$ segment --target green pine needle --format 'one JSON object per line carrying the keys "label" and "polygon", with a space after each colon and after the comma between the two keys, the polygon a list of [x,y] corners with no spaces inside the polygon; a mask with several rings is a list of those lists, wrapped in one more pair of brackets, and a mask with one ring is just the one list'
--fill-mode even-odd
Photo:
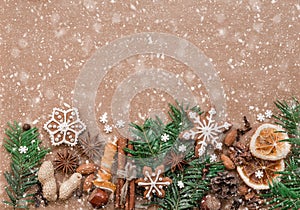
{"label": "green pine needle", "polygon": [[[208,158],[201,160],[197,158],[189,162],[189,166],[185,167],[184,171],[167,172],[166,176],[170,177],[173,181],[171,185],[167,189],[165,198],[161,199],[157,198],[155,202],[151,203],[154,204],[159,205],[161,209],[184,210],[191,209],[198,206],[202,199],[207,193],[210,189],[210,180],[224,170],[224,166],[220,163],[210,163]],[[179,180],[183,182],[184,186],[181,190],[178,185]],[[203,172],[206,168],[207,173]]]}
{"label": "green pine needle", "polygon": [[[39,146],[41,142],[38,138],[39,134],[37,128],[32,128],[27,131],[23,131],[19,124],[16,122],[12,123],[14,124],[8,123],[8,128],[5,130],[6,138],[4,138],[4,146],[7,151],[11,154],[11,162],[10,164],[11,172],[5,172],[4,175],[8,185],[5,189],[9,199],[9,201],[4,201],[2,202],[16,209],[28,209],[29,204],[33,202],[32,198],[33,194],[27,194],[28,190],[38,183],[37,175],[38,167],[41,163],[41,159],[49,152],[49,150]],[[27,148],[26,153],[21,153],[19,150],[21,146]]]}
{"label": "green pine needle", "polygon": [[[188,106],[184,107],[178,104],[176,106],[169,104],[170,111],[168,112],[171,122],[166,125],[157,117],[154,119],[147,119],[142,126],[132,123],[131,126],[131,132],[135,140],[128,142],[134,146],[133,150],[126,148],[125,147],[124,151],[132,155],[137,164],[138,161],[140,165],[146,165],[155,168],[160,165],[161,165],[167,153],[174,145],[178,138],[179,134],[183,131],[192,127],[192,123],[190,122],[186,113],[187,110],[192,110],[200,114],[202,113],[198,107],[194,107],[190,109]],[[163,134],[168,134],[170,138],[169,140],[165,142],[160,140]],[[153,161],[153,157],[155,157],[155,161]]]}
{"label": "green pine needle", "polygon": [[268,204],[271,209],[294,210],[300,209],[300,105],[299,101],[295,97],[290,105],[287,101],[276,101],[275,104],[281,113],[275,117],[278,121],[277,123],[283,127],[289,135],[293,137],[293,138],[282,140],[289,142],[292,146],[292,150],[290,155],[286,162],[286,169],[282,172],[278,172],[281,176],[281,182],[275,181],[270,185],[270,192],[261,196],[268,198]]}
{"label": "green pine needle", "polygon": [[[202,159],[196,158],[194,154],[194,142],[182,141],[179,138],[180,133],[185,130],[190,129],[193,125],[188,118],[187,113],[190,110],[202,115],[202,113],[198,107],[190,108],[177,104],[177,106],[169,105],[170,110],[169,113],[170,122],[165,126],[159,118],[153,119],[147,119],[143,125],[132,124],[132,133],[135,139],[129,143],[133,146],[133,150],[126,148],[124,149],[127,153],[132,155],[136,165],[141,167],[137,169],[141,171],[143,166],[148,166],[154,168],[165,163],[163,162],[170,151],[178,153],[179,145],[185,145],[187,151],[183,159],[189,164],[183,165],[184,169],[183,171],[177,170],[173,171],[167,170],[164,175],[172,179],[172,183],[166,190],[166,195],[164,199],[156,198],[150,203],[147,205],[158,205],[162,209],[182,210],[187,209],[191,209],[198,206],[202,198],[210,189],[210,180],[220,172],[224,170],[223,165],[219,163],[210,163],[208,158]],[[170,138],[165,142],[160,139],[163,134],[168,134]],[[182,181],[185,187],[181,189],[178,186],[178,181]]]}

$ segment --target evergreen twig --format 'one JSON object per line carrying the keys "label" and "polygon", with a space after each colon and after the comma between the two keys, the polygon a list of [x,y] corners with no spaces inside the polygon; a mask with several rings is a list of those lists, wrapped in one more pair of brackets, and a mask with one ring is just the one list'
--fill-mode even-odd
{"label": "evergreen twig", "polygon": [[[7,151],[11,154],[10,172],[6,171],[4,174],[6,180],[9,186],[4,187],[9,199],[10,200],[2,201],[6,204],[11,206],[15,209],[19,208],[28,209],[28,205],[34,202],[32,198],[34,194],[29,194],[28,191],[29,189],[38,183],[37,176],[38,167],[42,158],[47,154],[49,150],[38,146],[42,142],[38,138],[39,134],[36,128],[32,128],[24,132],[17,122],[12,123],[14,124],[8,123],[8,127],[5,131],[6,136],[8,136],[4,138],[4,146]],[[22,151],[21,147],[26,150]]]}
{"label": "evergreen twig", "polygon": [[275,209],[279,208],[283,210],[287,210],[289,209],[296,210],[300,209],[300,105],[299,101],[295,98],[293,98],[292,104],[289,104],[285,101],[276,101],[275,104],[281,113],[275,117],[278,121],[277,123],[283,127],[286,131],[293,138],[282,140],[289,142],[292,146],[292,151],[286,163],[286,169],[282,172],[277,172],[281,174],[281,181],[274,181],[270,186],[270,192],[264,195],[263,196],[269,199],[268,206],[269,204],[271,209]]}
{"label": "evergreen twig", "polygon": [[[136,165],[140,167],[140,171],[143,166],[148,166],[154,168],[164,163],[165,157],[172,152],[178,153],[179,145],[186,145],[186,151],[184,154],[184,160],[187,164],[182,166],[184,170],[166,170],[164,175],[172,179],[172,183],[166,190],[166,196],[163,198],[156,197],[152,202],[146,205],[158,205],[162,209],[182,210],[197,207],[203,196],[209,191],[210,181],[213,177],[217,176],[217,173],[223,171],[224,166],[220,163],[209,163],[209,158],[200,159],[195,157],[194,152],[194,142],[182,141],[179,138],[180,133],[185,130],[190,129],[193,125],[190,121],[187,115],[187,111],[191,110],[199,114],[203,114],[197,106],[190,109],[177,104],[177,106],[169,105],[169,116],[171,120],[166,126],[159,118],[153,119],[147,119],[142,126],[136,124],[132,124],[132,132],[135,138],[134,140],[129,143],[133,145],[133,150],[126,148],[124,151],[132,155]],[[161,141],[161,135],[165,133],[168,134],[170,138],[167,142]],[[183,182],[184,188],[180,189],[178,185],[179,180]]]}
{"label": "evergreen twig", "polygon": [[[201,199],[207,194],[210,189],[210,183],[212,178],[218,175],[218,173],[224,170],[224,166],[220,162],[216,163],[210,163],[208,157],[203,160],[197,159],[193,159],[183,171],[169,172],[165,175],[173,179],[173,183],[167,189],[165,198],[161,199],[157,199],[153,204],[156,204],[160,206],[160,209],[185,210],[195,207],[199,206]],[[179,188],[178,183],[179,181],[182,181],[185,186],[181,189]]]}
{"label": "evergreen twig", "polygon": [[[146,165],[155,168],[160,165],[161,165],[164,158],[167,153],[174,145],[178,138],[179,134],[183,131],[192,127],[192,123],[190,122],[186,113],[187,110],[192,110],[200,114],[202,113],[198,107],[194,107],[190,109],[188,106],[184,107],[183,105],[176,104],[178,105],[176,106],[169,104],[170,111],[168,113],[171,120],[166,126],[157,116],[154,120],[150,118],[146,120],[142,126],[132,123],[131,126],[132,127],[131,132],[135,139],[128,143],[133,145],[133,151],[125,147],[124,151],[132,155],[137,165]],[[164,133],[169,135],[170,139],[167,142],[161,141],[161,137]]]}

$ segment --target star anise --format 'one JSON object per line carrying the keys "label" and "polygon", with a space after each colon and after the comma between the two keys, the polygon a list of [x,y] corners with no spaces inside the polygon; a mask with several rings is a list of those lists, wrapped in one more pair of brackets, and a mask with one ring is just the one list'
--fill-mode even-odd
{"label": "star anise", "polygon": [[181,171],[183,171],[183,165],[189,164],[188,163],[188,162],[184,160],[185,155],[183,154],[179,154],[174,151],[172,151],[166,156],[165,163],[166,165],[170,165],[171,167],[171,171],[173,172],[177,169]]}
{"label": "star anise", "polygon": [[63,173],[67,174],[71,172],[74,173],[78,165],[78,156],[75,154],[71,153],[67,150],[62,151],[64,152],[57,152],[56,157],[55,161],[54,159],[55,170],[59,170],[63,171]]}
{"label": "star anise", "polygon": [[99,138],[99,134],[92,138],[90,135],[89,131],[87,135],[87,136],[83,138],[80,138],[79,143],[81,147],[82,153],[95,162],[101,158],[101,153],[103,149],[103,143]]}

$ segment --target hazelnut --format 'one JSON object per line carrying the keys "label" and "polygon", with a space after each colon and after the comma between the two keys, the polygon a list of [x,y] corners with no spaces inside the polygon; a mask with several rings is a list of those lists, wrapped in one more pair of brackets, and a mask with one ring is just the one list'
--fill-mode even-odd
{"label": "hazelnut", "polygon": [[88,199],[88,200],[94,208],[98,208],[102,207],[108,203],[109,197],[107,192],[98,188],[96,188],[91,194]]}
{"label": "hazelnut", "polygon": [[226,136],[224,140],[224,144],[228,146],[231,146],[236,139],[237,135],[237,131],[238,130],[234,129],[230,131]]}
{"label": "hazelnut", "polygon": [[235,165],[231,159],[227,156],[223,154],[221,156],[221,160],[222,160],[224,165],[226,169],[231,170],[235,169]]}
{"label": "hazelnut", "polygon": [[83,190],[84,192],[88,192],[92,189],[93,185],[93,180],[95,179],[95,175],[93,174],[91,174],[85,178],[83,185]]}
{"label": "hazelnut", "polygon": [[93,163],[84,163],[86,164],[81,164],[76,170],[76,172],[81,174],[84,175],[88,175],[95,172],[97,169],[96,165]]}

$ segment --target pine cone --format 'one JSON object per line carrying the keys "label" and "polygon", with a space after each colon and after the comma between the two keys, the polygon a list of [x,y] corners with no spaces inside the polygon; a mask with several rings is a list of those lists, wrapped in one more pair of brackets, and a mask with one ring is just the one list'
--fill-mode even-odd
{"label": "pine cone", "polygon": [[227,171],[223,172],[218,173],[218,176],[212,179],[211,182],[211,186],[213,191],[217,197],[223,199],[223,198],[227,198],[233,196],[235,196],[237,191],[237,180],[234,174]]}
{"label": "pine cone", "polygon": [[245,201],[245,203],[246,207],[250,210],[262,209],[261,205],[264,203],[263,199],[259,196],[258,195],[254,195],[251,199]]}
{"label": "pine cone", "polygon": [[250,152],[248,147],[246,147],[243,143],[239,142],[236,145],[229,148],[229,156],[236,166],[244,165],[246,164],[253,158]]}

